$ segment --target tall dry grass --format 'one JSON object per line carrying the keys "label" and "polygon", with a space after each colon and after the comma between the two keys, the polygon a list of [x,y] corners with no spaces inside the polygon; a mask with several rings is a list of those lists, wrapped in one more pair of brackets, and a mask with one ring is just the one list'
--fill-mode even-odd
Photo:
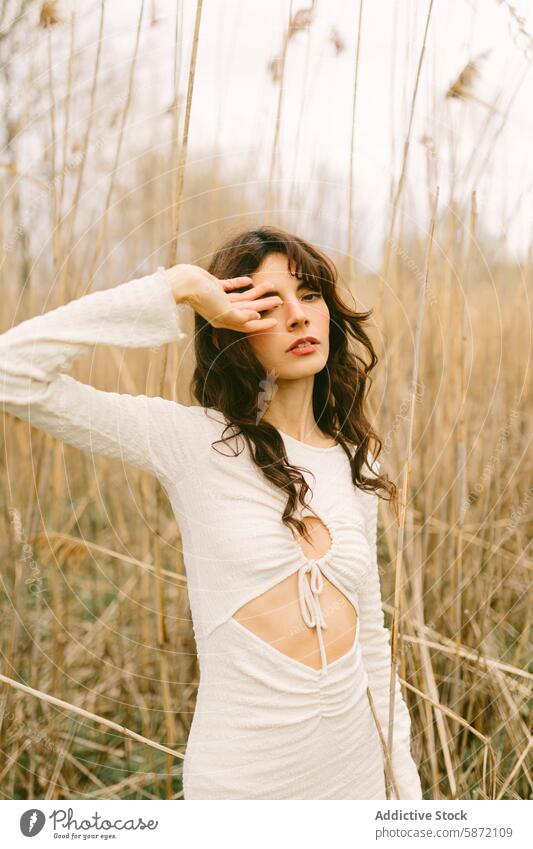
{"label": "tall dry grass", "polygon": [[[533,507],[531,437],[532,385],[530,366],[532,263],[517,265],[485,236],[476,194],[480,164],[497,143],[508,114],[505,108],[488,113],[475,154],[451,188],[452,201],[445,206],[434,166],[449,140],[427,134],[428,184],[414,187],[431,201],[426,238],[411,235],[406,226],[412,120],[426,41],[412,46],[417,72],[414,87],[405,91],[407,128],[399,176],[391,182],[391,213],[381,275],[366,274],[353,259],[357,238],[352,199],[358,196],[354,134],[347,155],[349,233],[329,249],[339,265],[346,298],[376,305],[375,341],[382,361],[369,398],[383,443],[382,463],[401,491],[399,523],[382,503],[378,536],[384,605],[413,727],[413,748],[421,772],[425,798],[520,799],[532,797],[530,641]],[[182,798],[181,765],[195,704],[199,677],[178,528],[160,485],[149,476],[107,460],[82,454],[4,413],[0,526],[2,571],[0,701],[0,791],[3,798]],[[214,158],[210,172],[204,163],[210,152],[189,149],[202,4],[198,3],[184,100],[178,84],[182,62],[181,8],[175,21],[175,92],[169,114],[154,122],[154,138],[166,131],[169,143],[129,157],[127,144],[146,9],[141,5],[123,97],[109,112],[99,70],[106,27],[106,2],[101,2],[93,68],[86,73],[88,102],[83,133],[73,121],[77,79],[73,66],[78,21],[63,19],[58,3],[20,2],[21,18],[10,28],[11,56],[2,80],[6,93],[17,91],[9,72],[22,50],[18,34],[39,26],[49,65],[39,118],[20,125],[7,107],[2,156],[2,329],[102,285],[114,285],[166,261],[204,262],[225,232],[269,219],[295,230],[298,192],[290,186],[291,211],[279,209],[278,150],[283,122],[286,61],[293,37],[310,38],[315,3],[304,15],[291,4],[281,51],[267,70],[278,90],[269,181],[257,187],[253,159],[237,168]],[[163,395],[189,404],[190,351],[176,345],[155,351],[96,350],[90,362],[77,362],[72,374],[101,388]],[[51,242],[36,254],[23,212],[28,186],[50,225]],[[48,181],[18,167],[19,147],[29,133],[41,133]],[[102,139],[112,166],[96,214],[89,204]],[[354,58],[352,123],[357,122],[359,44],[364,42],[366,6],[354,11],[358,50]],[[60,98],[53,53],[61,43],[69,45],[66,91]],[[321,243],[319,198],[313,210],[306,203],[304,235]],[[448,91],[468,104],[473,76],[469,66]],[[341,31],[330,35],[337,52],[344,50]]]}

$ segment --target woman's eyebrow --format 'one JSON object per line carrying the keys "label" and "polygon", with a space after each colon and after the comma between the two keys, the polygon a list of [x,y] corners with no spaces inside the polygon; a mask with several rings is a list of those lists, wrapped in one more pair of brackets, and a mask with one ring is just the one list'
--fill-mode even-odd
{"label": "woman's eyebrow", "polygon": [[[281,297],[279,291],[275,287],[271,287],[273,288],[264,293],[262,297],[277,296]],[[296,289],[298,293],[301,289],[311,288],[308,282],[301,280]]]}

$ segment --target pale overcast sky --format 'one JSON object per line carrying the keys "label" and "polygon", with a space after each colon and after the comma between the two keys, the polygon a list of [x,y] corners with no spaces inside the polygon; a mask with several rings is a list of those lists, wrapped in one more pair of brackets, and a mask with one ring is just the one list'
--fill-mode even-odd
{"label": "pale overcast sky", "polygon": [[[427,133],[437,141],[441,207],[447,202],[451,176],[450,145],[453,141],[458,171],[474,156],[475,184],[460,180],[460,194],[465,199],[477,188],[479,214],[496,239],[511,219],[508,236],[510,250],[517,258],[530,247],[533,217],[532,184],[533,99],[532,38],[519,32],[519,26],[504,0],[435,0],[415,117],[408,173],[409,214],[415,227],[427,225],[426,152],[419,139]],[[266,70],[271,59],[279,53],[290,10],[289,0],[204,0],[189,149],[215,157],[223,150],[226,163],[236,165],[248,160],[255,162],[250,180],[268,175],[279,91]],[[318,0],[311,33],[299,32],[292,38],[287,58],[280,142],[284,179],[294,174],[302,193],[322,192],[328,232],[338,233],[339,250],[346,246],[347,178],[349,161],[356,29],[359,4],[356,0]],[[391,170],[397,177],[429,1],[415,0],[368,0],[364,5],[356,139],[356,212],[364,226],[365,242],[360,260],[376,264],[385,221],[390,217],[387,206]],[[137,80],[136,109],[143,113],[138,133],[139,145],[159,144],[158,125],[150,119],[171,102],[175,0],[147,0]],[[106,3],[104,65],[114,77],[117,93],[126,89],[140,0]],[[480,65],[481,74],[474,88],[479,103],[445,99],[445,92],[467,62],[490,50]],[[94,39],[100,6],[95,0],[76,2],[78,39],[92,46],[86,57],[94,58]],[[180,93],[185,94],[196,4],[195,0],[183,0],[184,20]],[[322,161],[334,168],[337,184],[319,187],[312,165]],[[511,6],[524,18],[528,33],[533,32],[532,2],[517,0]],[[478,140],[489,113],[485,104],[496,104],[484,145],[477,151]],[[345,42],[345,50],[337,56],[330,38],[333,25]],[[390,147],[394,111],[395,158]],[[496,135],[510,103],[510,113],[500,134]],[[309,4],[292,0],[293,11]],[[299,125],[299,147],[295,158],[294,147]],[[158,22],[148,26],[154,9]],[[68,44],[68,28],[64,26],[63,41]],[[67,14],[74,4],[62,3]],[[92,65],[88,60],[86,86]],[[485,168],[484,153],[491,151]]]}

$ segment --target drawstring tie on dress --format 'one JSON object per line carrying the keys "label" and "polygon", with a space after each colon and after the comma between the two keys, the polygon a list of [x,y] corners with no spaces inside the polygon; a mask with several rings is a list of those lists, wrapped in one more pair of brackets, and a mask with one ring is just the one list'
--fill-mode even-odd
{"label": "drawstring tie on dress", "polygon": [[[318,596],[323,590],[323,576],[316,560],[311,560],[304,563],[298,571],[298,579],[300,610],[305,623],[310,627],[316,627],[322,663],[322,673],[327,672],[327,658],[321,630],[328,627],[323,615]],[[310,573],[310,581],[305,577]]]}

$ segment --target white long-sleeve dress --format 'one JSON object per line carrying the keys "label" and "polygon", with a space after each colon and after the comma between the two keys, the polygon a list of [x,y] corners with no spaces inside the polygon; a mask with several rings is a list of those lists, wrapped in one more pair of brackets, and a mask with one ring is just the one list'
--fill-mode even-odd
{"label": "white long-sleeve dress", "polygon": [[[220,411],[149,396],[100,391],[64,373],[76,357],[88,353],[97,344],[137,347],[159,346],[185,337],[183,313],[191,308],[176,305],[161,267],[155,273],[83,297],[17,325],[0,336],[0,397],[4,410],[82,450],[117,458],[156,475],[168,496],[181,532],[189,598],[200,667],[198,698],[183,765],[184,799],[386,799],[382,749],[366,691],[369,685],[385,740],[387,736],[390,659],[389,633],[384,624],[376,550],[378,496],[354,488],[346,454],[340,445],[324,448],[310,446],[282,433],[289,461],[306,468],[305,477],[313,492],[311,505],[329,531],[332,545],[324,556],[309,560],[281,519],[287,496],[266,479],[248,455],[242,436],[231,440],[240,453],[213,442],[221,437],[226,423]],[[316,635],[321,647],[322,666],[319,670],[292,658],[258,636],[232,616],[240,607],[297,571],[300,605],[317,613]],[[351,602],[357,612],[356,637],[350,651],[328,665],[320,627],[320,574],[325,575]],[[392,766],[401,799],[422,799],[421,782],[410,748],[410,718],[396,678]]]}

